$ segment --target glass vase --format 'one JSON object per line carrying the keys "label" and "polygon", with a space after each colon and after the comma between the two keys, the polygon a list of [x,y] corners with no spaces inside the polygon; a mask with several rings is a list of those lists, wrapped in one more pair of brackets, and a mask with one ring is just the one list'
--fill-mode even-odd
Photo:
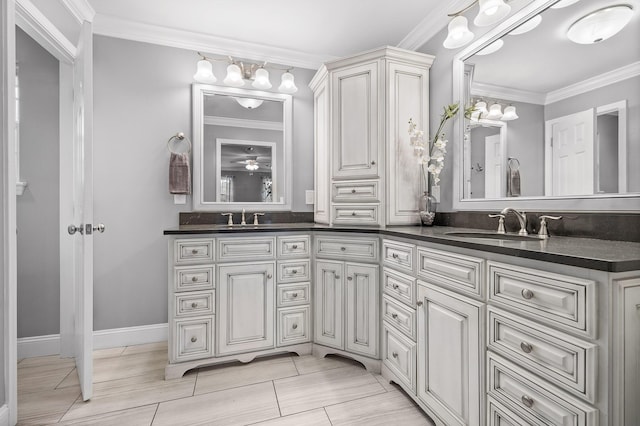
{"label": "glass vase", "polygon": [[437,200],[426,191],[419,197],[419,214],[422,226],[431,226],[434,224],[437,207]]}

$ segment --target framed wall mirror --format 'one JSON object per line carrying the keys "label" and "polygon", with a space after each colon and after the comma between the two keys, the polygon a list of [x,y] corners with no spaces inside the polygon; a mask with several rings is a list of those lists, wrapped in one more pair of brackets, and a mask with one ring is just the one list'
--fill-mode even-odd
{"label": "framed wall mirror", "polygon": [[[640,51],[636,41],[640,39],[640,13],[637,2],[604,0],[580,1],[535,0],[456,55],[453,61],[453,98],[477,108],[469,120],[458,114],[454,123],[455,146],[454,169],[454,210],[498,210],[508,206],[529,210],[600,211],[640,211],[640,168],[635,164],[640,157]],[[613,7],[627,17],[627,24],[613,36],[599,40],[576,40],[575,26],[585,17],[609,12]]]}
{"label": "framed wall mirror", "polygon": [[236,211],[243,208],[252,211],[290,210],[292,181],[291,170],[292,146],[292,100],[290,95],[198,84],[193,84],[193,122],[194,144],[193,189],[193,211]]}

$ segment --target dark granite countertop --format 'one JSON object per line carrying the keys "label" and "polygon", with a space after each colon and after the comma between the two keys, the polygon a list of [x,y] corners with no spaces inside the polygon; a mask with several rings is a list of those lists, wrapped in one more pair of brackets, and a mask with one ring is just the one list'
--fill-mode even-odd
{"label": "dark granite countertop", "polygon": [[281,224],[249,225],[245,226],[235,225],[231,227],[223,225],[182,225],[177,228],[165,230],[164,235],[230,234],[247,233],[301,231],[315,231],[378,234],[411,239],[513,256],[611,272],[620,272],[640,270],[640,243],[569,237],[553,236],[547,240],[536,240],[518,241],[481,239],[447,235],[451,232],[483,232],[476,229],[436,226],[432,227],[410,226],[394,226],[382,228],[359,226],[329,226],[312,223],[279,223]]}

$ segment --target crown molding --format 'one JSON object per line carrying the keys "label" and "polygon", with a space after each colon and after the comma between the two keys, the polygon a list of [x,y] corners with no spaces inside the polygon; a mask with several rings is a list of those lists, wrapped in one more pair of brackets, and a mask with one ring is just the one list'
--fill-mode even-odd
{"label": "crown molding", "polygon": [[432,38],[445,27],[448,25],[449,20],[447,16],[449,12],[458,10],[467,5],[470,0],[452,0],[446,2],[442,1],[435,7],[431,9],[424,19],[405,36],[397,45],[397,47],[409,50],[416,50]]}
{"label": "crown molding", "polygon": [[245,42],[217,36],[177,29],[169,28],[132,21],[101,14],[96,14],[93,26],[94,34],[160,45],[226,56],[231,56],[250,60],[274,63],[309,69],[317,69],[325,62],[335,59],[333,56],[313,54],[255,43]]}
{"label": "crown molding", "polygon": [[489,98],[529,103],[533,104],[544,105],[546,97],[544,93],[540,93],[516,89],[494,85],[483,83],[474,82],[471,86],[471,95]]}
{"label": "crown molding", "polygon": [[548,93],[545,100],[545,104],[549,104],[594,90],[600,88],[640,75],[640,61],[622,67],[582,81]]}
{"label": "crown molding", "polygon": [[76,55],[76,48],[34,4],[29,0],[19,0],[15,2],[16,24],[50,53],[59,60],[66,63],[72,63]]}
{"label": "crown molding", "polygon": [[88,2],[87,0],[61,0],[61,2],[64,6],[74,17],[79,24],[85,21],[89,22],[93,22],[96,13],[92,6]]}

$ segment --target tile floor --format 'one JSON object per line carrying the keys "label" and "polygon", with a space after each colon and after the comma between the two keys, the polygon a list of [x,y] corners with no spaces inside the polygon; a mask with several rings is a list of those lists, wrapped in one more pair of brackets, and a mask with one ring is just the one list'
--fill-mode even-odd
{"label": "tile floor", "polygon": [[167,360],[167,346],[163,343],[99,350],[94,352],[94,396],[90,402],[82,402],[74,361],[55,356],[24,359],[18,363],[18,425],[115,425],[119,426],[231,425],[299,426],[334,425],[434,425],[429,419],[398,386],[388,384],[381,376],[368,373],[360,364],[338,357],[319,359],[309,356],[286,355],[256,360],[248,364],[230,364],[191,371],[178,380],[164,381],[164,370]]}

